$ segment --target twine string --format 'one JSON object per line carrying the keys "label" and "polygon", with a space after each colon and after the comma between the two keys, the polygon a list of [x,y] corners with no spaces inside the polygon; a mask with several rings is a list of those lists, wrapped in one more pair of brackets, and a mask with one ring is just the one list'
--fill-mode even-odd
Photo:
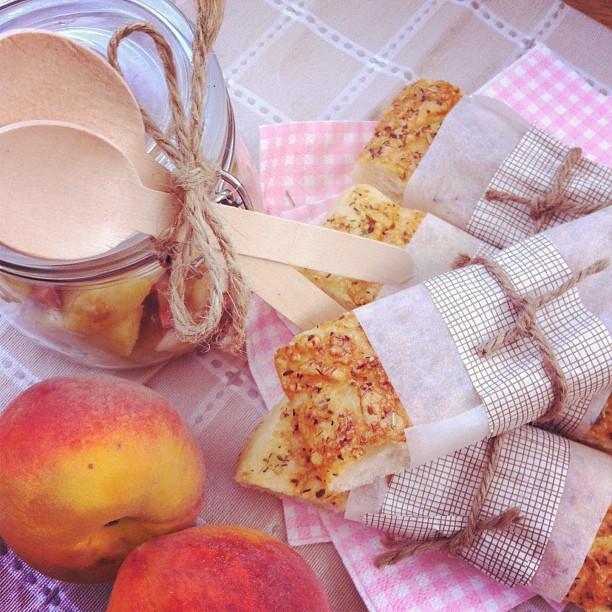
{"label": "twine string", "polygon": [[515,507],[483,520],[479,519],[482,509],[498,465],[504,434],[487,439],[486,461],[483,475],[479,487],[470,507],[465,527],[452,536],[439,538],[424,541],[386,542],[389,550],[377,556],[375,560],[376,567],[380,568],[397,563],[405,558],[428,552],[441,551],[451,554],[456,554],[461,550],[470,546],[480,534],[489,531],[505,531],[520,521],[520,510]]}
{"label": "twine string", "polygon": [[566,191],[572,171],[581,159],[582,151],[579,147],[570,149],[555,173],[549,190],[541,196],[524,197],[505,192],[492,189],[486,190],[485,199],[502,203],[514,203],[526,206],[529,210],[530,217],[534,222],[532,229],[532,234],[539,233],[555,215],[564,213],[574,217],[583,216],[604,208],[612,204],[612,200],[600,202],[586,202],[580,203],[572,202],[567,196]]}
{"label": "twine string", "polygon": [[535,296],[525,296],[516,290],[509,276],[501,265],[494,261],[483,257],[468,258],[461,256],[456,263],[464,265],[468,263],[482,265],[489,274],[493,277],[503,290],[515,313],[513,325],[479,344],[475,349],[480,357],[489,357],[505,346],[521,337],[527,337],[532,339],[539,351],[542,367],[550,382],[552,390],[552,399],[546,413],[537,420],[541,423],[553,421],[565,410],[568,394],[567,380],[548,338],[537,321],[537,311],[574,288],[586,278],[599,273],[608,268],[609,260],[601,259],[571,275],[567,280],[555,288],[541,295]]}
{"label": "twine string", "polygon": [[[164,69],[171,117],[171,124],[167,132],[163,131],[144,108],[140,107],[146,131],[174,165],[173,182],[179,204],[174,223],[158,238],[157,245],[161,261],[170,267],[168,295],[175,330],[180,340],[194,344],[221,345],[230,350],[241,350],[244,339],[248,291],[239,270],[234,252],[216,212],[214,198],[217,181],[217,169],[214,163],[204,158],[201,149],[204,127],[205,68],[207,55],[219,31],[223,16],[223,0],[197,0],[198,11],[192,46],[192,67],[188,105],[183,104],[173,51],[163,36],[152,24],[141,22],[129,24],[118,29],[110,40],[108,47],[108,60],[112,67],[123,75],[118,59],[118,52],[121,42],[136,33],[147,35],[154,44]],[[203,258],[209,282],[209,294],[206,312],[191,312],[187,305],[188,282],[195,276],[202,276],[201,272],[194,271],[193,261],[199,257]]]}

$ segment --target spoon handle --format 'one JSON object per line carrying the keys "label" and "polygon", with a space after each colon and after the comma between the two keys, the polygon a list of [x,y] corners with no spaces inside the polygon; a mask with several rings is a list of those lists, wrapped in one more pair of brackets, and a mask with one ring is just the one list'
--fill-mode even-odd
{"label": "spoon handle", "polygon": [[[291,266],[280,262],[254,256],[252,252],[258,252],[257,248],[247,249],[252,253],[244,254],[238,249],[238,263],[244,280],[252,291],[301,329],[308,329],[322,322],[334,319],[344,313],[344,309],[336,302]],[[138,211],[138,223],[133,228],[144,233],[156,235],[172,221],[176,203],[171,194],[142,189],[141,193],[142,201],[139,206],[132,209]],[[245,214],[240,216],[239,228],[234,224],[230,229],[230,237],[235,243],[237,235],[244,236],[240,231],[240,227],[244,228],[254,213],[247,211],[241,211]],[[230,207],[219,205],[220,216]]]}
{"label": "spoon handle", "polygon": [[[344,276],[351,278],[384,284],[397,284],[407,281],[413,272],[412,257],[401,248],[392,245],[327,228],[303,223],[219,204],[216,211],[223,221],[224,229],[237,253],[241,255]],[[136,230],[156,236],[171,222],[175,204],[173,195],[147,190],[142,194],[143,200],[139,206],[131,209],[140,216],[132,227]]]}

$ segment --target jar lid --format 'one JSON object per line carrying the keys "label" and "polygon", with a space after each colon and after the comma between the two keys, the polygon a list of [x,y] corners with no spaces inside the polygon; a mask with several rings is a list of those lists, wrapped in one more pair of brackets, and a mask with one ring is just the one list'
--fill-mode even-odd
{"label": "jar lid", "polygon": [[[106,58],[106,50],[109,40],[120,26],[137,21],[148,21],[161,32],[172,48],[178,73],[179,86],[184,100],[188,99],[191,62],[192,27],[185,15],[169,0],[108,0],[104,1],[86,0],[15,0],[0,7],[0,34],[17,29],[41,29],[63,35],[90,48]],[[0,247],[0,270],[27,277],[50,281],[89,277],[87,268],[97,279],[103,269],[112,268],[115,272],[118,266],[123,270],[141,265],[143,257],[151,255],[151,241],[137,236],[115,249],[98,257],[78,262],[40,260]],[[162,63],[150,39],[146,35],[136,34],[123,42],[119,50],[119,60],[128,83],[140,103],[164,130],[169,126],[171,118]],[[229,170],[233,155],[233,119],[220,66],[215,54],[208,54],[205,102],[205,122],[203,148],[207,158],[216,160],[222,170]],[[171,167],[170,162],[150,138],[146,145],[154,157],[167,167]]]}

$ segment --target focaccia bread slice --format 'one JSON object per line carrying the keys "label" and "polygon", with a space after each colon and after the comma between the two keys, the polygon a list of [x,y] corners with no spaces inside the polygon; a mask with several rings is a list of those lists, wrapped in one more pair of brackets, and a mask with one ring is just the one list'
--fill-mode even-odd
{"label": "focaccia bread slice", "polygon": [[[403,208],[390,200],[374,187],[363,183],[350,188],[336,201],[323,225],[336,230],[402,247],[406,247],[426,214],[420,211]],[[380,284],[302,269],[302,273],[327,294],[348,310],[367,304],[376,298],[381,288]]]}
{"label": "focaccia bread slice", "polygon": [[583,564],[565,600],[583,608],[586,612],[602,612],[612,610],[612,505],[608,510],[595,539]]}
{"label": "focaccia bread slice", "polygon": [[383,473],[399,473],[409,466],[409,456],[405,446],[404,431],[410,424],[405,412],[356,317],[350,312],[338,319],[298,335],[286,346],[279,349],[276,355],[275,364],[288,400],[272,411],[257,428],[243,451],[235,478],[243,484],[260,487],[276,494],[298,497],[304,500],[342,509],[345,502],[344,492],[370,482]]}
{"label": "focaccia bread slice", "polygon": [[409,466],[409,456],[405,446],[404,430],[410,425],[407,415],[386,374],[356,317],[350,312],[338,319],[298,335],[287,345],[276,351],[275,365],[291,410],[295,412],[297,428],[307,459],[328,491],[345,491],[370,482],[378,475],[377,466],[385,465],[384,473],[400,472]]}
{"label": "focaccia bread slice", "polygon": [[401,201],[407,182],[426,152],[446,116],[462,96],[460,89],[445,81],[419,80],[404,88],[394,100],[375,128],[374,135],[361,154],[353,172],[354,183],[367,183],[373,185],[394,201]]}
{"label": "focaccia bread slice", "polygon": [[341,512],[345,508],[347,493],[334,493],[326,489],[309,460],[307,453],[297,432],[299,427],[297,416],[288,401],[283,401],[273,408],[254,431],[241,454],[234,478],[238,483],[251,487],[260,488],[278,496],[297,497],[312,504]]}

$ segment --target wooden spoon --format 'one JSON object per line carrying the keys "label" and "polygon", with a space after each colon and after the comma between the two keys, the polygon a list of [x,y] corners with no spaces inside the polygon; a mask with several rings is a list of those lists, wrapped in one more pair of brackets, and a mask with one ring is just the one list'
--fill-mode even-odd
{"label": "wooden spoon", "polygon": [[[122,242],[135,232],[157,235],[169,225],[174,216],[177,204],[173,195],[143,187],[134,166],[126,156],[110,142],[91,132],[71,124],[31,121],[0,128],[0,199],[1,207],[0,242],[13,249],[41,257],[59,259],[77,259],[102,253]],[[337,304],[290,266],[300,266],[373,282],[400,283],[409,278],[412,268],[410,256],[401,248],[335,231],[217,204],[217,211],[236,250],[246,279],[253,289],[274,307],[300,326],[308,326],[337,316],[343,311]]]}
{"label": "wooden spoon", "polygon": [[0,37],[0,126],[31,120],[63,121],[81,126],[108,139],[133,162],[144,185],[154,189],[168,190],[169,176],[166,170],[145,152],[145,130],[138,104],[125,80],[97,53],[60,35],[38,30],[17,30]]}

